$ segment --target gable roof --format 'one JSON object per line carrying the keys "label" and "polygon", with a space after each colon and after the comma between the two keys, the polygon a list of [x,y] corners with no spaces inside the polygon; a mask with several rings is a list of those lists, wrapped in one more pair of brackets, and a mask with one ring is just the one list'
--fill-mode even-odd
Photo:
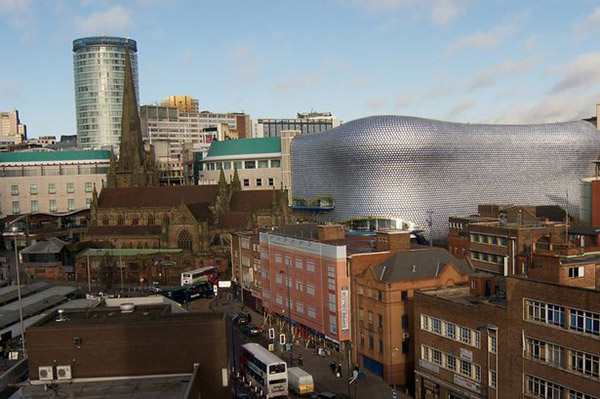
{"label": "gable roof", "polygon": [[264,138],[253,138],[222,141],[212,141],[207,157],[230,156],[237,155],[254,154],[281,153],[281,141],[280,137],[266,137]]}
{"label": "gable roof", "polygon": [[218,185],[200,185],[198,186],[167,186],[145,187],[131,187],[103,188],[98,199],[98,208],[117,208],[122,207],[126,208],[131,207],[145,208],[160,207],[174,207],[183,204],[191,204],[202,203],[215,204],[218,193]]}
{"label": "gable roof", "polygon": [[271,209],[273,196],[279,197],[281,190],[245,190],[241,191],[237,191],[233,193],[230,202],[230,209],[233,211],[260,210],[267,209]]}
{"label": "gable roof", "polygon": [[32,245],[20,251],[25,254],[53,254],[60,253],[66,244],[67,243],[55,237],[52,237],[39,241]]}
{"label": "gable roof", "polygon": [[446,250],[442,248],[413,250],[406,252],[398,252],[393,254],[384,261],[377,265],[372,267],[373,272],[376,278],[381,281],[393,282],[426,278],[433,278],[440,274],[444,267],[450,262],[455,266],[459,273],[463,274],[469,274],[473,271],[468,265],[466,261],[456,258]]}

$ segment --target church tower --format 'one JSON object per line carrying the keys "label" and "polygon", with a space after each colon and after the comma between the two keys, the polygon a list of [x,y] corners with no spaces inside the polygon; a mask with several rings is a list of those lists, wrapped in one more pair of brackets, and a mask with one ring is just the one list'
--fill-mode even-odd
{"label": "church tower", "polygon": [[137,101],[133,79],[129,50],[125,55],[125,71],[122,104],[121,132],[119,152],[119,159],[115,161],[112,157],[107,179],[107,187],[135,187],[158,186],[158,177],[152,146],[148,152],[144,149]]}

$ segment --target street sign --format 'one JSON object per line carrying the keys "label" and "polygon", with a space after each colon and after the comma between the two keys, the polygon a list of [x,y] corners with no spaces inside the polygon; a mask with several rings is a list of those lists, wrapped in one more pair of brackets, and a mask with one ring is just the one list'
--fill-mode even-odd
{"label": "street sign", "polygon": [[397,392],[394,388],[392,391],[392,399],[397,399]]}
{"label": "street sign", "polygon": [[271,342],[268,346],[268,350],[272,352],[274,351],[274,344],[272,343]]}
{"label": "street sign", "polygon": [[280,334],[279,339],[280,345],[285,345],[286,341],[286,337],[285,334]]}
{"label": "street sign", "polygon": [[231,286],[231,281],[218,281],[218,287],[223,288],[230,288]]}
{"label": "street sign", "polygon": [[273,340],[275,337],[275,329],[273,328],[269,328],[268,335],[270,337],[268,338]]}

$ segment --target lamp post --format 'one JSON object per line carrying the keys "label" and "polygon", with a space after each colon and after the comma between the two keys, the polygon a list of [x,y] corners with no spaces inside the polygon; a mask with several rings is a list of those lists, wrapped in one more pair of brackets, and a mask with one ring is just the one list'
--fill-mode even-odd
{"label": "lamp post", "polygon": [[17,236],[23,236],[26,234],[19,230],[17,226],[13,226],[10,232],[2,233],[6,237],[13,237],[14,241],[15,259],[15,266],[17,285],[17,289],[19,305],[19,317],[21,333],[22,343],[22,348],[23,356],[26,357],[25,338],[25,331],[23,319],[23,311],[21,291],[20,282],[20,277],[19,262],[17,240]]}
{"label": "lamp post", "polygon": [[293,366],[293,349],[292,325],[291,304],[290,291],[291,279],[288,285],[288,277],[283,269],[278,272],[285,278],[285,284],[287,288],[287,298],[288,316],[289,320],[288,327],[289,341],[291,350],[290,351],[290,366]]}

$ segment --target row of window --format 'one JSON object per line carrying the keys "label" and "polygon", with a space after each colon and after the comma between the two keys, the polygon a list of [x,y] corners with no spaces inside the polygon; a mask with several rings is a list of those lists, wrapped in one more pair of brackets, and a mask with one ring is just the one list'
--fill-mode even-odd
{"label": "row of window", "polygon": [[426,345],[421,345],[421,359],[428,362],[435,364],[452,372],[458,373],[466,377],[479,382],[481,381],[481,369],[480,365],[471,362],[463,359],[461,359]]}
{"label": "row of window", "polygon": [[[401,320],[401,325],[402,329],[408,329],[409,327],[409,316],[407,315],[402,315]],[[378,313],[377,316],[377,326],[379,329],[383,329],[383,315]],[[368,314],[368,322],[371,326],[373,323],[373,313],[372,311],[368,311],[367,316]],[[363,321],[364,319],[364,312],[363,307],[359,308],[359,320]]]}
{"label": "row of window", "polygon": [[[421,329],[465,344],[480,348],[481,344],[481,332],[465,327],[459,326],[453,323],[445,321],[423,314],[421,316]],[[496,350],[496,344],[492,349]]]}
{"label": "row of window", "polygon": [[[549,381],[530,375],[526,375],[525,384],[525,392],[529,397],[548,399],[561,399],[565,397],[569,399],[598,399],[597,397],[577,391],[573,389],[567,388]],[[563,396],[563,393],[568,394],[568,396]]]}
{"label": "row of window", "polygon": [[[297,279],[295,283],[295,287],[296,291],[300,292],[304,292],[304,288],[306,287],[306,291],[308,295],[315,296],[315,287],[313,283],[308,283],[304,284],[303,280]],[[283,278],[282,274],[278,273],[275,276],[275,282],[280,285],[283,284]],[[294,287],[293,281],[292,277],[286,277],[286,286],[291,288]],[[268,275],[268,271],[262,269],[261,273],[263,280],[268,281],[269,279]]]}
{"label": "row of window", "polygon": [[528,320],[562,328],[567,328],[574,331],[595,336],[600,336],[600,313],[593,312],[574,308],[566,308],[562,306],[534,300],[525,299],[525,313],[524,317]]}
{"label": "row of window", "polygon": [[[314,272],[315,268],[315,263],[311,260],[307,260],[306,262],[301,258],[296,258],[294,264],[297,269],[302,270],[305,266],[307,271]],[[288,267],[292,265],[292,257],[288,256],[283,257],[281,253],[276,252],[274,257],[275,259],[275,263],[282,263],[282,259],[284,264]],[[268,259],[268,251],[264,250],[260,256],[264,259]]]}
{"label": "row of window", "polygon": [[[256,178],[255,181],[255,185],[258,187],[262,187],[263,185],[263,179],[261,178]],[[247,179],[243,179],[243,186],[246,187],[250,187],[251,180],[246,178]],[[267,182],[269,187],[274,187],[274,178],[268,178]]]}
{"label": "row of window", "polygon": [[470,236],[470,241],[473,243],[481,243],[485,244],[498,246],[505,247],[507,246],[507,237],[497,236],[492,235],[476,234],[472,233]]}
{"label": "row of window", "polygon": [[[19,201],[12,201],[12,214],[17,215],[21,214],[21,205]],[[39,202],[36,200],[32,200],[30,203],[30,212],[32,213],[39,212]],[[49,201],[49,212],[58,212],[57,201],[53,199]],[[74,211],[76,208],[75,203],[75,199],[67,199],[67,211]],[[90,206],[91,202],[91,198],[86,198],[86,206]]]}
{"label": "row of window", "polygon": [[[375,289],[373,289],[369,287],[363,287],[362,285],[358,285],[357,289],[359,295],[364,296],[371,298],[375,298],[379,301],[383,301],[384,299],[384,294],[381,290]],[[401,291],[401,300],[407,300],[409,292],[407,291]]]}
{"label": "row of window", "polygon": [[108,171],[108,165],[104,164],[88,165],[86,165],[51,166],[52,165],[43,166],[11,167],[13,166],[4,167],[0,167],[0,178],[7,177],[22,177],[45,176],[62,176],[85,175],[105,175]]}
{"label": "row of window", "polygon": [[[93,189],[93,182],[84,182],[84,193],[91,193]],[[66,183],[66,193],[71,194],[75,193],[75,183]],[[57,188],[55,183],[48,183],[48,194],[57,194]],[[29,191],[30,195],[37,195],[39,191],[38,190],[38,184],[30,184]],[[11,185],[11,196],[19,196],[20,192],[19,185]]]}
{"label": "row of window", "polygon": [[280,168],[282,162],[278,159],[273,159],[269,160],[260,160],[240,161],[208,162],[206,164],[206,170],[212,171],[213,170],[229,170],[236,169],[240,170],[245,169]]}
{"label": "row of window", "polygon": [[[300,301],[296,301],[295,305],[295,309],[297,313],[304,314],[306,308],[306,313],[310,319],[316,319],[316,307],[307,305]],[[269,290],[262,290],[262,297],[266,300],[270,300],[271,296]],[[283,305],[283,294],[276,294],[276,304]],[[292,309],[294,308],[294,301],[290,299],[290,300],[286,301],[286,306],[289,305],[289,308]]]}
{"label": "row of window", "polygon": [[546,363],[552,366],[597,379],[600,378],[600,356],[585,352],[542,341],[534,338],[527,337],[525,341],[525,357]]}
{"label": "row of window", "polygon": [[502,255],[493,254],[471,250],[470,253],[471,259],[500,265],[504,264],[504,258],[506,258]]}

